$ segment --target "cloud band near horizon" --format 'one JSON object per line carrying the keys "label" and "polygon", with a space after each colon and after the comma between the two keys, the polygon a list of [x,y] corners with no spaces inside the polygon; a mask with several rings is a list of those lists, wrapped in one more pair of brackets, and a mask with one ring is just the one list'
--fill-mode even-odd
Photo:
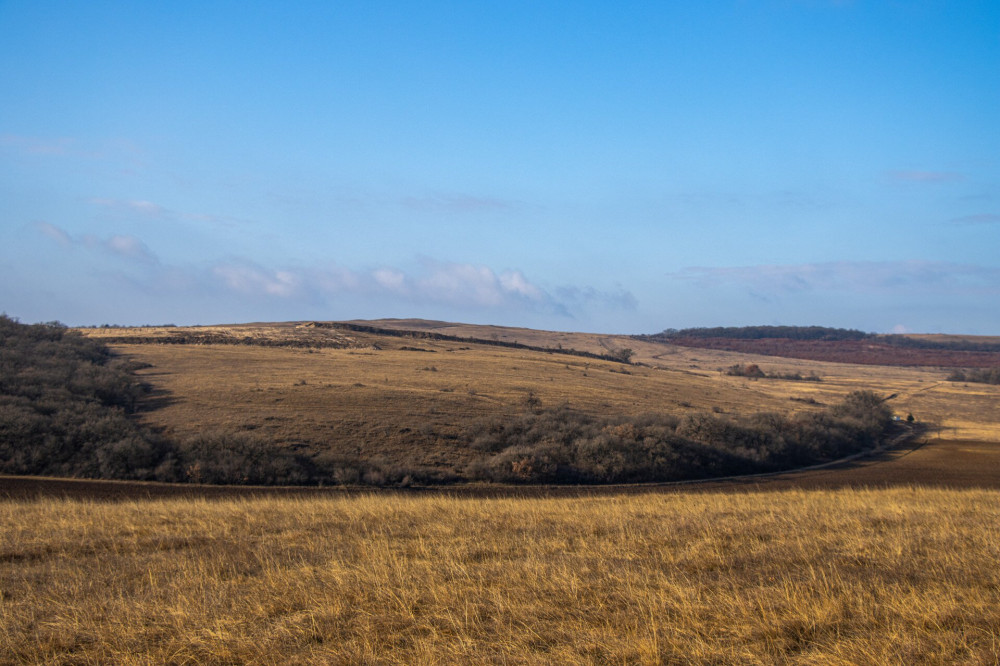
{"label": "cloud band near horizon", "polygon": [[99,251],[123,261],[129,270],[105,275],[118,275],[132,286],[139,285],[150,291],[175,290],[222,291],[248,299],[319,302],[346,295],[386,299],[417,304],[432,304],[486,310],[529,310],[573,319],[580,310],[592,307],[635,310],[637,299],[627,290],[603,291],[590,286],[558,286],[551,292],[528,278],[523,271],[516,269],[495,270],[489,267],[465,262],[447,262],[425,257],[419,258],[416,269],[407,271],[396,267],[384,266],[368,269],[353,269],[337,265],[268,267],[244,257],[228,257],[200,267],[172,266],[162,261],[137,237],[117,234],[104,239],[89,235],[77,238],[55,225],[39,220],[32,225],[39,233],[63,248],[90,252]]}

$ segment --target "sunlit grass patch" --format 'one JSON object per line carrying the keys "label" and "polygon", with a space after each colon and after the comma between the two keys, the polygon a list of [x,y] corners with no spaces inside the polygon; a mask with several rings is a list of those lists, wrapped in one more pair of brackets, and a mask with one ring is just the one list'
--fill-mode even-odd
{"label": "sunlit grass patch", "polygon": [[169,500],[112,504],[55,500],[0,503],[0,627],[0,653],[8,663],[150,662],[449,663],[656,663],[661,662],[994,663],[1000,629],[1000,503],[996,492],[900,488],[889,490],[657,494],[568,499],[474,499],[380,495],[332,499]]}

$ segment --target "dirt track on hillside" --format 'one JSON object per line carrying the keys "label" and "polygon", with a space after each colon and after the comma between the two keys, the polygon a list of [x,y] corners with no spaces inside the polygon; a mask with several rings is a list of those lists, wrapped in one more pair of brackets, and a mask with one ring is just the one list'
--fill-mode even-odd
{"label": "dirt track on hillside", "polygon": [[1000,488],[1000,443],[945,439],[938,439],[933,434],[880,454],[821,469],[792,472],[763,477],[679,484],[621,486],[539,486],[524,487],[472,486],[407,489],[346,489],[339,487],[253,487],[221,486],[0,476],[0,498],[22,499],[40,497],[59,497],[100,500],[126,500],[178,497],[224,498],[263,496],[339,496],[379,492],[416,493],[440,493],[477,497],[508,496],[578,496],[654,492],[694,492],[735,490],[828,489],[850,487],[878,487],[908,485],[957,488]]}

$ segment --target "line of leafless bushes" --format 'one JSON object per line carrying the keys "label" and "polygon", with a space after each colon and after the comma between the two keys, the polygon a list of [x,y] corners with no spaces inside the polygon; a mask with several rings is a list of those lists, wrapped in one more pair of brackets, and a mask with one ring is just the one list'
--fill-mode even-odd
{"label": "line of leafless bushes", "polygon": [[682,480],[782,470],[832,460],[877,446],[888,434],[892,426],[892,413],[881,397],[869,391],[857,391],[826,411],[787,416],[774,413],[760,413],[742,417],[700,412],[681,417],[662,415],[600,418],[562,408],[524,414],[516,418],[489,418],[474,423],[468,434],[472,446],[484,454],[468,471],[473,478],[510,482],[624,483]]}
{"label": "line of leafless bushes", "polygon": [[770,373],[766,372],[756,364],[752,363],[746,364],[736,364],[726,369],[725,374],[732,376],[736,376],[745,377],[753,379],[763,378],[772,379],[779,379],[791,381],[798,381],[821,382],[822,380],[814,371],[807,375],[804,375],[798,372],[778,373]]}
{"label": "line of leafless bushes", "polygon": [[956,369],[949,374],[946,379],[953,382],[960,382],[983,383],[987,384],[1000,385],[1000,367],[992,368],[970,369]]}

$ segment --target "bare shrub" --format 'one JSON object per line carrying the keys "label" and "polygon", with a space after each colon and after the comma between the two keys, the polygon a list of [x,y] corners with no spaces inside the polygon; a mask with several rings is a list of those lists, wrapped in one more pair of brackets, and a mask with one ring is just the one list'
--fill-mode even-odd
{"label": "bare shrub", "polygon": [[215,431],[200,434],[182,441],[178,447],[179,458],[186,480],[201,483],[224,484],[298,484],[307,482],[311,479],[305,462],[291,452],[274,444],[264,437],[254,433]]}
{"label": "bare shrub", "polygon": [[836,458],[877,445],[891,426],[891,412],[880,397],[870,392],[855,392],[830,411],[787,417],[769,412],[740,417],[701,412],[679,418],[650,415],[599,419],[564,407],[509,417],[477,420],[468,426],[466,434],[473,448],[485,456],[467,467],[471,477],[509,483],[551,482],[614,483],[689,479],[777,470]]}

